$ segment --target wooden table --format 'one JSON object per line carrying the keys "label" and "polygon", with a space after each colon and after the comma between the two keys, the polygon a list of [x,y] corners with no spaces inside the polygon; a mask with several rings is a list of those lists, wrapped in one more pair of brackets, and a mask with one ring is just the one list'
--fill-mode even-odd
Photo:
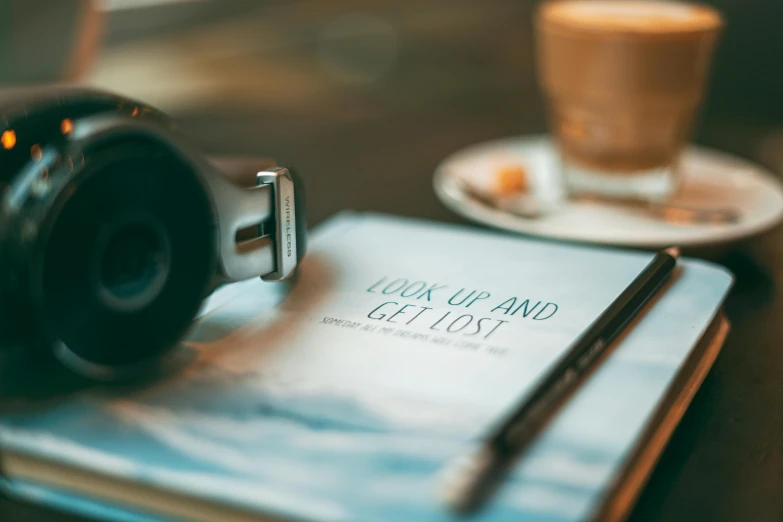
{"label": "wooden table", "polygon": [[[465,222],[438,203],[431,188],[433,168],[445,155],[464,145],[507,135],[542,132],[546,127],[540,96],[535,83],[531,29],[532,2],[519,1],[342,2],[263,6],[253,3],[234,8],[242,16],[224,16],[140,38],[111,41],[92,82],[150,100],[178,117],[184,130],[210,153],[267,154],[294,163],[307,180],[309,222],[314,225],[341,209],[371,210],[451,222]],[[629,519],[633,521],[769,521],[783,519],[783,295],[783,229],[777,229],[721,254],[717,261],[729,267],[738,278],[726,308],[734,327],[727,344],[673,437]],[[759,161],[776,170],[783,166],[781,114],[781,68],[766,68],[783,47],[780,36],[770,32],[763,43],[752,35],[783,15],[779,2],[719,1],[732,22],[717,58],[714,86],[696,140]],[[0,499],[0,520],[13,522],[72,521],[77,519]],[[356,21],[371,29],[359,46],[345,47],[335,35],[348,31]],[[359,9],[365,18],[345,18],[344,14]]]}

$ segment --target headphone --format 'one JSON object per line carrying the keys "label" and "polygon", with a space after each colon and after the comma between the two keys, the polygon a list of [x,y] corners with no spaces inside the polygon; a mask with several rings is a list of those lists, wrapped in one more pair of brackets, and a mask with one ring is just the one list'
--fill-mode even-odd
{"label": "headphone", "polygon": [[50,355],[75,373],[93,380],[118,380],[145,371],[169,355],[194,320],[205,297],[224,283],[259,277],[270,282],[291,278],[307,247],[302,182],[290,167],[280,166],[258,170],[254,187],[241,187],[226,179],[221,171],[179,134],[168,116],[144,103],[109,93],[83,89],[60,90],[26,94],[10,100],[0,110],[0,355],[8,349]]}

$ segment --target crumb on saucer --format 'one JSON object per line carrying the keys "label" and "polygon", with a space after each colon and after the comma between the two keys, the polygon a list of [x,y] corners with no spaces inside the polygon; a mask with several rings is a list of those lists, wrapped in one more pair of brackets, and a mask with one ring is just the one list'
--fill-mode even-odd
{"label": "crumb on saucer", "polygon": [[526,192],[529,188],[527,172],[523,166],[519,165],[505,165],[497,169],[495,176],[495,184],[498,196],[511,196]]}

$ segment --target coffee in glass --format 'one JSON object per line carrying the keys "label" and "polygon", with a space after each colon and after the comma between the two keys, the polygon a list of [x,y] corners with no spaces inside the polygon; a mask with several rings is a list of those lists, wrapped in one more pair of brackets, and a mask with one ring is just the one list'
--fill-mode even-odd
{"label": "coffee in glass", "polygon": [[714,9],[701,5],[655,0],[553,0],[543,4],[538,12],[536,29],[539,76],[547,101],[551,129],[558,146],[567,189],[570,193],[622,199],[665,200],[677,189],[677,160],[690,135],[693,120],[703,97],[714,46],[722,26],[722,17]]}

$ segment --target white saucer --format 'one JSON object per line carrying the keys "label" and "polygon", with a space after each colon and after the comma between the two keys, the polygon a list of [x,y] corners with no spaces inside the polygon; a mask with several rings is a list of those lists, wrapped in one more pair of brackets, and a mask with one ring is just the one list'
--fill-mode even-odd
{"label": "white saucer", "polygon": [[555,239],[611,245],[650,248],[677,245],[685,247],[715,245],[735,241],[761,233],[779,223],[783,217],[783,189],[776,176],[761,167],[730,155],[691,145],[684,154],[681,162],[682,186],[671,204],[695,208],[729,208],[739,212],[739,220],[729,224],[675,224],[621,206],[579,201],[565,201],[557,211],[533,218],[527,218],[494,209],[464,192],[464,183],[480,187],[503,166],[520,165],[525,169],[531,186],[546,199],[557,198],[561,190],[556,168],[556,155],[550,140],[544,136],[508,138],[474,145],[450,155],[438,166],[434,178],[435,191],[440,200],[455,212],[477,222],[516,232]]}

